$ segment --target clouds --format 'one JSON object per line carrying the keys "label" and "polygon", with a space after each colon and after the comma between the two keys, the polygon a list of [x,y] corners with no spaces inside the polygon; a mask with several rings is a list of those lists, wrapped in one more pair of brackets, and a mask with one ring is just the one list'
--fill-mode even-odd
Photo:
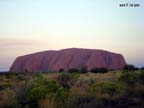
{"label": "clouds", "polygon": [[40,44],[38,44],[40,43],[33,40],[29,40],[17,39],[0,39],[0,71],[5,71],[9,70],[10,67],[16,58],[16,57],[30,53],[35,52],[39,50],[40,50],[39,47]]}
{"label": "clouds", "polygon": [[36,42],[33,41],[35,40],[27,40],[17,39],[13,39],[7,38],[9,39],[0,39],[0,46],[6,47],[10,47],[21,46],[25,46],[30,45]]}

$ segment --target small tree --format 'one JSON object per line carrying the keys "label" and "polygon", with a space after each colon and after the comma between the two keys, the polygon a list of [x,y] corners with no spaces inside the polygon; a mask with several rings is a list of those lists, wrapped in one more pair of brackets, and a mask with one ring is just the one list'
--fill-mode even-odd
{"label": "small tree", "polygon": [[28,71],[28,69],[25,69],[24,72],[27,73]]}
{"label": "small tree", "polygon": [[64,87],[65,88],[69,89],[70,87],[70,83],[71,79],[69,74],[62,74],[58,76],[57,79],[58,83]]}
{"label": "small tree", "polygon": [[[67,89],[66,89],[62,86],[56,81],[52,80],[50,80],[42,76],[38,76],[40,77],[36,77],[32,83],[32,85],[28,88],[28,92],[26,96],[26,102],[29,106],[31,108],[37,108],[38,104],[39,104],[38,102],[43,99],[46,99],[47,97],[47,96],[51,96],[55,98],[56,100],[54,101],[60,102],[64,102],[67,96],[67,91],[68,93]],[[52,97],[48,97],[50,98]]]}
{"label": "small tree", "polygon": [[98,69],[96,68],[92,68],[90,71],[93,73],[98,73]]}
{"label": "small tree", "polygon": [[141,71],[139,74],[139,79],[140,81],[138,82],[144,85],[144,71]]}
{"label": "small tree", "polygon": [[60,74],[57,78],[57,82],[65,88],[68,89],[70,89],[71,86],[75,84],[74,83],[78,80],[79,76],[79,73],[62,73],[64,74]]}
{"label": "small tree", "polygon": [[59,72],[64,72],[64,70],[65,69],[61,68],[60,67]]}
{"label": "small tree", "polygon": [[128,64],[124,66],[123,69],[123,70],[130,71],[134,71],[136,69],[134,65],[132,65]]}
{"label": "small tree", "polygon": [[86,66],[85,66],[81,68],[80,73],[84,74],[89,72],[88,71],[88,70]]}
{"label": "small tree", "polygon": [[68,70],[69,73],[78,72],[80,71],[78,70],[80,69],[72,68]]}
{"label": "small tree", "polygon": [[104,73],[108,72],[108,69],[105,67],[101,67],[99,68],[95,68],[91,69],[91,72],[96,73]]}
{"label": "small tree", "polygon": [[105,67],[101,67],[100,70],[101,73],[104,73],[108,72],[108,69]]}
{"label": "small tree", "polygon": [[144,70],[144,67],[141,67],[141,70]]}

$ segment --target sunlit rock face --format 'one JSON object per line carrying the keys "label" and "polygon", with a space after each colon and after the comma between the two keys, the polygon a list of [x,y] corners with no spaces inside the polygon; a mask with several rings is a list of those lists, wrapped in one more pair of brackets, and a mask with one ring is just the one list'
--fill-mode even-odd
{"label": "sunlit rock face", "polygon": [[126,63],[124,57],[120,54],[118,54],[102,50],[90,49],[85,49],[73,48],[69,48],[71,49],[66,49],[55,51],[48,51],[40,52],[23,56],[18,57],[14,62],[10,70],[12,72],[39,72],[58,71],[61,69],[65,69],[63,70],[67,71],[72,68],[75,68],[80,69],[85,66],[90,70],[91,69],[97,67],[105,67],[111,69],[122,69],[125,64],[126,66]]}

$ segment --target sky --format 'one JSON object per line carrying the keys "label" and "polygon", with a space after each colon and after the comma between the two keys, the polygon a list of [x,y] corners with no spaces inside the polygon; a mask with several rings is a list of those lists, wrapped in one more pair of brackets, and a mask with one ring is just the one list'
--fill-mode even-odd
{"label": "sky", "polygon": [[[144,66],[144,4],[144,0],[0,0],[0,71],[7,71],[18,56],[24,55],[36,52],[48,50],[56,50],[68,48],[80,48],[101,49],[122,54],[125,58],[128,64],[133,64],[137,66]],[[139,3],[141,7],[118,7],[122,3]]]}

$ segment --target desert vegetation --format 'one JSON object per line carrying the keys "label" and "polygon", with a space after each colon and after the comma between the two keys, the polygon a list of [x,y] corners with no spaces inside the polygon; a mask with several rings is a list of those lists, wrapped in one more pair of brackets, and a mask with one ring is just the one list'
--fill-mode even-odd
{"label": "desert vegetation", "polygon": [[54,73],[24,73],[18,74],[14,73],[0,74],[0,108],[140,108],[144,107],[144,102],[143,104],[144,96],[144,69],[134,70],[131,66],[127,68],[125,66],[124,70],[116,71],[109,71],[103,68],[97,68],[93,69],[93,72],[88,72],[86,67],[83,67],[81,70],[77,71],[77,69],[71,69],[69,73],[63,72],[63,68],[60,72]]}

